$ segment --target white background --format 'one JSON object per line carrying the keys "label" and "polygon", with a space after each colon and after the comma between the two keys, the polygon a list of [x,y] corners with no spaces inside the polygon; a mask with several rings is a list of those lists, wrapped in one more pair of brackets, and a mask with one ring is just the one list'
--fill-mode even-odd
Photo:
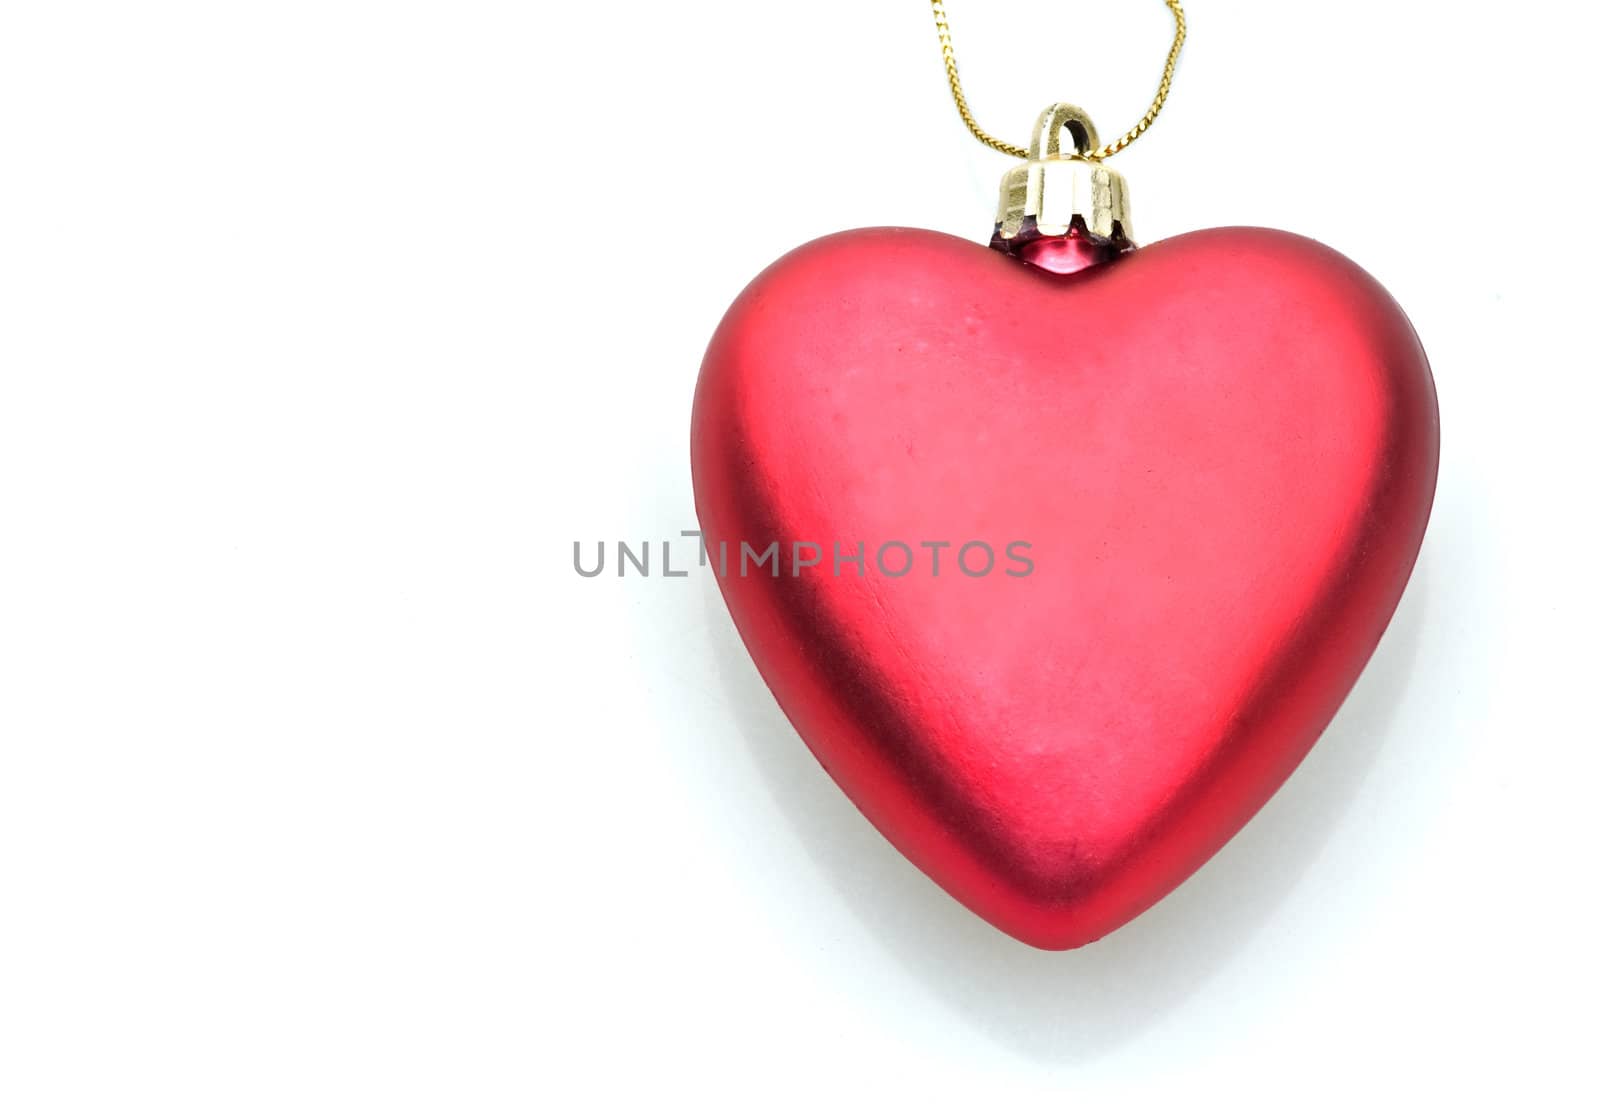
{"label": "white background", "polygon": [[[964,135],[947,95],[923,3],[695,3],[57,3],[6,4],[0,25],[0,1096],[5,1105],[451,1104],[692,1103],[1594,1103],[1595,967],[1596,402],[1593,9],[1550,0],[1507,6],[1192,0],[1192,35],[1167,114],[1117,165],[1128,176],[1143,239],[1239,221],[1300,230],[1360,260],[1406,305],[1434,360],[1445,432],[1437,506],[1414,583],[1366,676],[1301,772],[1216,860],[1149,914],[1091,949],[1060,955],[1026,949],[966,914],[898,857],[834,789],[788,727],[738,646],[710,577],[582,580],[571,569],[572,541],[665,539],[692,525],[686,425],[698,358],[724,306],[761,266],[797,242],[846,226],[907,223],[985,239],[1003,159]],[[1016,140],[1051,99],[1081,102],[1111,135],[1143,112],[1170,32],[1157,0],[951,1],[951,16],[979,119]]]}

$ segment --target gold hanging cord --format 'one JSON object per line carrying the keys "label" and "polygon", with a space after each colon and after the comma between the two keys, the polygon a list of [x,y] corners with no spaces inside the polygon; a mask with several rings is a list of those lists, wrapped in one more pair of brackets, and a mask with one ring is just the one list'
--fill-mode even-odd
{"label": "gold hanging cord", "polygon": [[[1100,161],[1123,150],[1148,129],[1160,113],[1169,94],[1177,62],[1186,38],[1186,19],[1179,0],[1163,0],[1175,19],[1175,34],[1155,97],[1149,109],[1134,127],[1116,140],[1088,152],[1083,156],[1092,161]],[[973,136],[986,145],[1000,152],[1019,159],[1028,157],[1027,148],[1000,141],[978,125],[967,103],[959,76],[943,0],[931,0],[942,55],[951,93],[963,121]]]}

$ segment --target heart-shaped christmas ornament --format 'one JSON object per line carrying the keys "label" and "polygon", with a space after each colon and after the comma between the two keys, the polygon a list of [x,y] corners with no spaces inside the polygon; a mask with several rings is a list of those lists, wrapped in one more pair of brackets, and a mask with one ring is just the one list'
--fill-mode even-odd
{"label": "heart-shaped christmas ornament", "polygon": [[734,624],[781,707],[828,772],[883,834],[948,892],[1000,929],[1041,948],[1072,948],[1106,935],[1172,890],[1241,828],[1308,752],[1357,678],[1395,609],[1422,540],[1437,473],[1438,413],[1426,356],[1400,307],[1368,274],[1329,248],[1282,231],[1240,228],[1203,231],[1132,249],[1122,179],[1082,153],[1096,144],[1082,113],[1058,104],[1041,118],[1030,160],[1007,177],[993,249],[934,232],[889,228],[845,232],[804,245],[765,270],[733,304],[708,347],[695,398],[692,441],[696,509]]}

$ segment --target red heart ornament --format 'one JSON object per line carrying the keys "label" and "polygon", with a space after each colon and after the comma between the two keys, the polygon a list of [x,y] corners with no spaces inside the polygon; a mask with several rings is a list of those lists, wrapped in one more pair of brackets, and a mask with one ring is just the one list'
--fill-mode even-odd
{"label": "red heart ornament", "polygon": [[1181,235],[1072,275],[1053,274],[956,237],[918,230],[872,229],[833,235],[797,249],[763,272],[732,305],[708,348],[695,397],[692,445],[696,507],[730,613],[763,678],[815,756],[869,819],[921,869],[974,912],[1026,943],[1057,950],[1092,942],[1136,916],[1190,875],[1254,814],[1314,744],[1375,648],[1411,572],[1431,505],[1438,459],[1438,408],[1424,351],[1398,304],[1362,269],[1314,241],[1272,230],[1232,228]]}

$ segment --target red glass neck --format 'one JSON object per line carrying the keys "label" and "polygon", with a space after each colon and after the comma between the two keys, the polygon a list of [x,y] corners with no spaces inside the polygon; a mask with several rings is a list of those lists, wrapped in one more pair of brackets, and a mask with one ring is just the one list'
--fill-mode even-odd
{"label": "red glass neck", "polygon": [[1109,238],[1092,235],[1075,221],[1066,234],[1040,235],[1036,229],[1025,227],[1023,233],[1011,239],[996,238],[990,243],[993,247],[1026,263],[1056,274],[1069,275],[1110,261],[1135,248],[1121,233]]}

